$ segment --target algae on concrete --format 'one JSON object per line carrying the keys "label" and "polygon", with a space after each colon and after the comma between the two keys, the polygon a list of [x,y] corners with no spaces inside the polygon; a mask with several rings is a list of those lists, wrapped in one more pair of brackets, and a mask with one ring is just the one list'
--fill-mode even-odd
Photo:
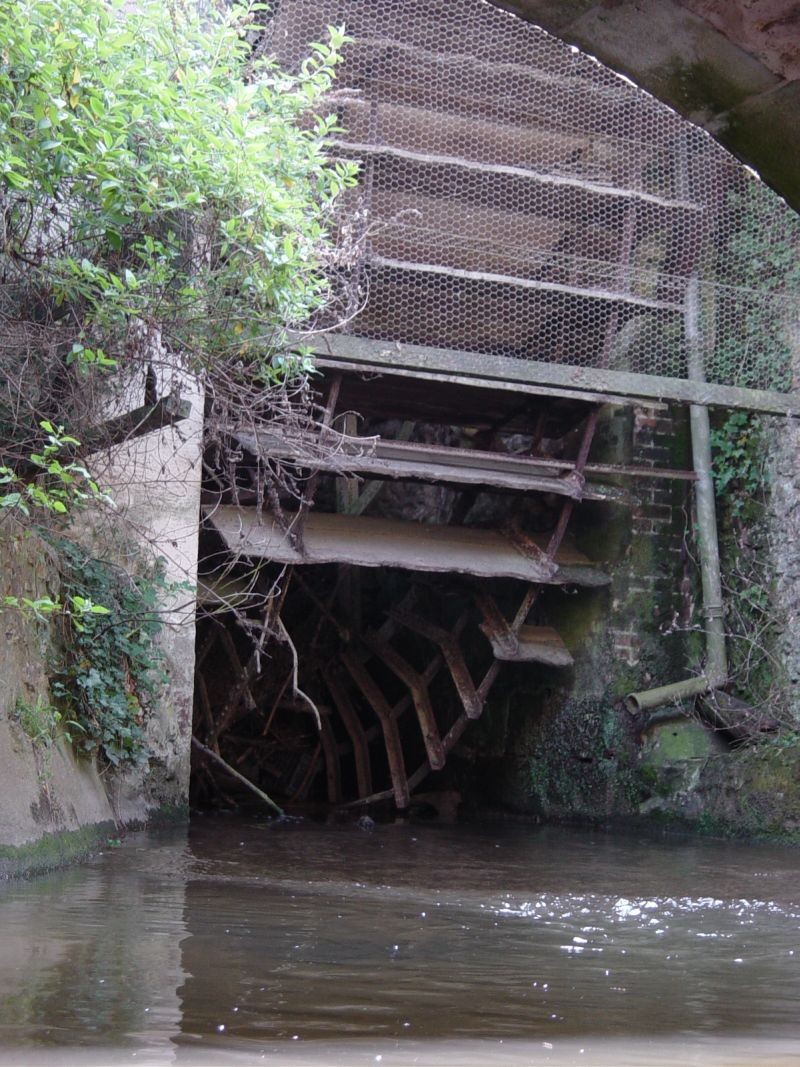
{"label": "algae on concrete", "polygon": [[0,880],[43,873],[84,859],[116,837],[118,830],[113,820],[71,830],[45,833],[37,839],[18,846],[0,845]]}
{"label": "algae on concrete", "polygon": [[641,813],[660,821],[715,835],[765,839],[800,844],[800,742],[784,746],[768,743],[725,754],[665,762],[650,783],[652,797],[642,806]]}

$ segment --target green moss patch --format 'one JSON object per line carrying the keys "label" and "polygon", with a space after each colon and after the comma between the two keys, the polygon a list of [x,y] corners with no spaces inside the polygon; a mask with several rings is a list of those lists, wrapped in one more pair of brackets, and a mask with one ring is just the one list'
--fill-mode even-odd
{"label": "green moss patch", "polygon": [[742,837],[800,844],[800,745],[780,746],[765,744],[737,752],[703,759],[674,760],[659,766],[648,765],[650,798],[639,811],[661,822],[665,821],[715,836]]}
{"label": "green moss patch", "polygon": [[24,877],[52,870],[81,861],[107,843],[110,838],[116,838],[118,831],[113,822],[108,821],[72,831],[45,834],[37,840],[20,846],[0,846],[0,880],[16,877]]}

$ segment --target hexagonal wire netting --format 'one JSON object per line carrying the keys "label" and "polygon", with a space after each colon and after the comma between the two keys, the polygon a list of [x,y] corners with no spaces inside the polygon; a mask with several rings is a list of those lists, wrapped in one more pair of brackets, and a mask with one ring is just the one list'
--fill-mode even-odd
{"label": "hexagonal wire netting", "polygon": [[[703,377],[716,383],[786,392],[792,385],[792,348],[800,283],[800,219],[785,203],[705,132],[591,57],[483,0],[279,0],[268,31],[270,49],[285,68],[294,69],[330,24],[345,25],[350,38],[331,101],[342,129],[331,139],[331,154],[360,162],[361,182],[342,201],[338,246],[329,269],[336,298],[333,311],[348,334],[450,349],[671,377]],[[689,289],[698,294],[703,366],[692,363],[685,339],[685,308]]]}

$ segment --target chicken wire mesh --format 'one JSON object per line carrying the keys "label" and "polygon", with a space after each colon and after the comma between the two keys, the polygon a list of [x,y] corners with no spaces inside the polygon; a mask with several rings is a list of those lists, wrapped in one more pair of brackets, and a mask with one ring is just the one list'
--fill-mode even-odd
{"label": "chicken wire mesh", "polygon": [[[681,378],[705,376],[711,382],[782,392],[792,387],[792,343],[796,337],[800,220],[786,204],[704,132],[594,59],[484,0],[279,0],[268,28],[269,47],[284,68],[295,69],[330,24],[344,25],[350,38],[331,101],[340,129],[330,140],[331,155],[359,162],[360,182],[341,202],[338,243],[327,265],[334,297],[332,314],[344,332],[365,337],[525,359]],[[687,291],[696,278],[703,365],[688,366],[685,321]]]}

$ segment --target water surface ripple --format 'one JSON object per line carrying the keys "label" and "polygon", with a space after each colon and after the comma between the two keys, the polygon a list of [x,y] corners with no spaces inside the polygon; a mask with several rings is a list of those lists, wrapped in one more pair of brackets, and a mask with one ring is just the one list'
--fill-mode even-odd
{"label": "water surface ripple", "polygon": [[401,1067],[546,1064],[800,1067],[800,853],[776,847],[501,826],[378,825],[366,832],[355,825],[207,817],[196,819],[189,832],[138,833],[85,866],[24,883],[0,885],[0,1064],[136,1064],[223,1065],[262,1064]]}

